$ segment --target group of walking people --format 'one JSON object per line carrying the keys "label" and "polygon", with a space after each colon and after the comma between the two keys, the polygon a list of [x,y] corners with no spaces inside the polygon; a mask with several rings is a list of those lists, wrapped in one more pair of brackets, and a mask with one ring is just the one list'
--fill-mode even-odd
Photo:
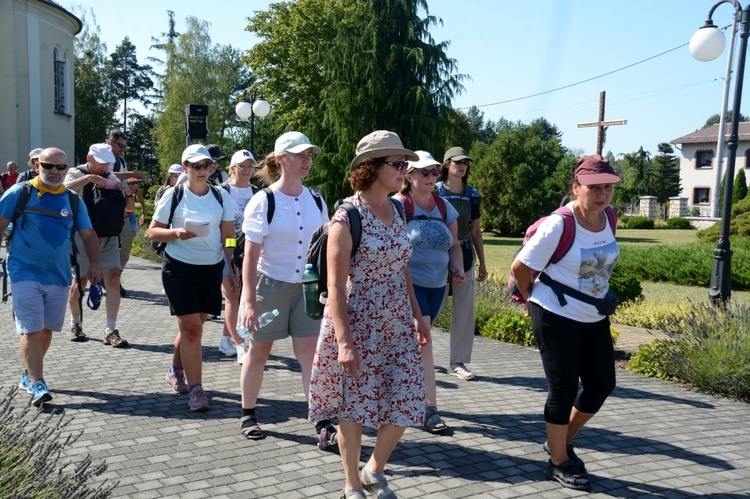
{"label": "group of walking people", "polygon": [[[166,183],[159,191],[148,237],[163,246],[162,283],[178,327],[171,364],[164,377],[174,393],[187,394],[190,411],[209,410],[211,401],[202,385],[202,333],[207,316],[220,314],[225,298],[225,329],[222,341],[242,355],[240,433],[249,440],[263,439],[262,412],[256,409],[265,367],[275,341],[291,337],[293,351],[301,369],[302,385],[319,447],[339,446],[346,480],[341,497],[396,497],[386,481],[385,468],[406,427],[417,426],[436,433],[449,427],[439,413],[430,328],[450,294],[453,298],[449,372],[465,381],[476,379],[469,369],[474,335],[474,300],[476,283],[488,278],[480,225],[480,195],[467,181],[472,160],[461,147],[449,147],[441,164],[428,152],[407,150],[396,133],[378,130],[359,140],[348,178],[354,194],[342,201],[356,207],[355,213],[339,206],[329,220],[327,204],[319,192],[302,185],[321,149],[300,132],[286,132],[276,140],[274,151],[257,163],[251,152],[241,149],[232,156],[228,179],[218,187],[210,181],[217,162],[206,147],[195,143],[184,150],[181,163],[170,166]],[[548,474],[567,488],[589,488],[584,462],[573,451],[573,438],[601,406],[614,387],[614,365],[608,318],[597,306],[568,295],[567,304],[555,281],[602,299],[618,252],[613,228],[604,213],[618,178],[604,158],[586,155],[576,169],[570,206],[577,228],[572,248],[558,264],[548,264],[559,240],[564,222],[551,216],[513,262],[512,273],[525,299],[549,385],[545,416],[548,438],[543,447],[550,455]],[[31,391],[41,378],[41,360],[61,322],[58,299],[40,315],[15,304],[16,320],[26,372],[21,383]],[[306,315],[302,280],[310,238],[324,224],[328,233],[327,301],[320,321]],[[88,257],[87,276],[93,285],[102,277],[100,256],[106,249],[95,243],[87,210],[74,210],[71,200],[62,217],[54,254],[70,252],[74,226]],[[33,187],[36,198],[67,202],[57,181],[68,169],[62,150],[44,150],[40,180]],[[53,280],[32,275],[45,289],[25,288],[28,270],[11,251],[8,262],[16,300],[25,293],[47,295],[49,286],[58,294],[68,275]],[[18,190],[11,189],[0,201],[0,230],[11,220]],[[360,469],[363,426],[377,430],[375,446],[365,465]],[[245,238],[241,267],[234,262],[238,236]],[[253,176],[269,187],[259,192],[251,183]],[[38,219],[29,202],[29,220]],[[270,311],[276,316],[269,324],[264,319]]]}

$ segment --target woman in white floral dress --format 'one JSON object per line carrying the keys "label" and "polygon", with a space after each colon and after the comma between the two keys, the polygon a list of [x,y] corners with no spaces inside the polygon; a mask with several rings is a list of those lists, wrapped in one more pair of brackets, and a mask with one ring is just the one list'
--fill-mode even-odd
{"label": "woman in white floral dress", "polygon": [[[425,410],[423,371],[419,345],[429,343],[429,330],[423,322],[413,290],[407,266],[411,248],[402,217],[388,195],[401,187],[406,171],[406,159],[417,160],[417,155],[404,148],[396,133],[376,131],[362,139],[357,146],[357,156],[352,163],[350,179],[355,195],[345,200],[358,208],[362,226],[360,245],[355,257],[351,257],[352,241],[347,212],[342,208],[335,213],[330,226],[328,250],[328,278],[329,300],[326,306],[313,367],[309,404],[310,419],[314,421],[339,417],[338,441],[347,483],[341,497],[365,498],[364,489],[381,497],[396,497],[388,487],[384,472],[385,465],[407,426],[422,426]],[[377,430],[376,444],[371,457],[360,473],[361,438],[363,425]]]}

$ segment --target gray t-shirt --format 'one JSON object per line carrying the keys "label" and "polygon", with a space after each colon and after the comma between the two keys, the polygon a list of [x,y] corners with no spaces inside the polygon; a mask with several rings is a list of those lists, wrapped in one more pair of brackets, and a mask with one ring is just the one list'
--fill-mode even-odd
{"label": "gray t-shirt", "polygon": [[[429,212],[414,204],[413,220],[408,221],[406,228],[413,249],[408,265],[413,284],[427,288],[440,288],[446,285],[449,266],[449,255],[448,251],[454,241],[448,227],[457,220],[459,214],[451,204],[446,202],[446,219],[445,223],[437,206]],[[399,196],[393,198],[400,202]]]}

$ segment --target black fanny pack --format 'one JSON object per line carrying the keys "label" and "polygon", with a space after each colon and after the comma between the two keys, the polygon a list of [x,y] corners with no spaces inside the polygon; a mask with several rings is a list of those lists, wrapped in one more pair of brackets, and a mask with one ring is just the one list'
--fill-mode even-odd
{"label": "black fanny pack", "polygon": [[471,239],[467,239],[463,241],[460,241],[460,245],[462,252],[463,257],[464,271],[467,272],[471,269],[474,263],[474,251],[473,244]]}
{"label": "black fanny pack", "polygon": [[600,314],[606,316],[612,315],[616,310],[619,303],[619,299],[615,293],[610,288],[604,298],[596,298],[554,280],[543,272],[538,275],[540,281],[551,288],[557,297],[561,306],[567,305],[565,294],[588,304],[594,305]]}

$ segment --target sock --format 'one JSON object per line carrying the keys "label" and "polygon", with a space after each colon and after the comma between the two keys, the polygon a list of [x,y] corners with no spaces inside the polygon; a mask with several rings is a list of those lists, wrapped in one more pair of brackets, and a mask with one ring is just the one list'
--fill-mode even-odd
{"label": "sock", "polygon": [[244,408],[242,408],[241,411],[241,415],[242,417],[249,416],[254,417],[255,415],[255,408],[250,409]]}
{"label": "sock", "polygon": [[178,371],[182,371],[184,369],[176,367],[172,364],[170,367],[169,371],[170,373],[174,373]]}
{"label": "sock", "polygon": [[78,316],[71,316],[71,325],[80,324],[78,325],[82,324],[81,316],[80,315]]}
{"label": "sock", "polygon": [[194,388],[199,387],[202,385],[200,384],[196,384],[194,385],[190,385],[189,388],[189,392],[192,392]]}
{"label": "sock", "polygon": [[114,320],[109,320],[108,318],[107,323],[107,327],[106,325],[107,332],[111,332],[117,329],[116,323],[116,319]]}

